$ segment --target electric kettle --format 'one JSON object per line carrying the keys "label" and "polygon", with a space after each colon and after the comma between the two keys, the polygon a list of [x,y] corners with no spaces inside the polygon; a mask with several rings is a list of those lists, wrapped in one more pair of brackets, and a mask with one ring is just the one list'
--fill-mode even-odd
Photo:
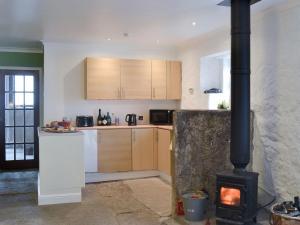
{"label": "electric kettle", "polygon": [[133,126],[137,125],[136,114],[127,114],[125,118],[125,120],[128,124],[128,126]]}

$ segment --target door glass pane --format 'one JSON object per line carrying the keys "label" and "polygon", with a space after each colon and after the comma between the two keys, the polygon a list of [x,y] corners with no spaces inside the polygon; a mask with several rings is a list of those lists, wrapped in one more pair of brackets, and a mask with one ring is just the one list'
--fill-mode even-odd
{"label": "door glass pane", "polygon": [[34,145],[32,144],[26,144],[25,147],[26,160],[33,160],[34,158]]}
{"label": "door glass pane", "polygon": [[15,110],[15,126],[23,126],[24,124],[24,111],[22,110]]}
{"label": "door glass pane", "polygon": [[25,104],[26,108],[33,108],[34,104],[34,94],[32,93],[25,93]]}
{"label": "door glass pane", "polygon": [[23,108],[24,106],[24,93],[15,93],[15,107],[18,108]]}
{"label": "door glass pane", "polygon": [[32,110],[26,110],[25,113],[25,125],[29,126],[33,126],[34,124],[34,111]]}
{"label": "door glass pane", "polygon": [[15,128],[16,134],[15,132],[16,138],[15,143],[23,143],[24,141],[24,128],[22,127],[17,127]]}
{"label": "door glass pane", "polygon": [[34,81],[33,76],[25,76],[25,91],[28,92],[33,92],[34,90]]}
{"label": "door glass pane", "polygon": [[15,78],[15,91],[20,91],[20,92],[24,91],[24,76],[20,75],[16,75]]}
{"label": "door glass pane", "polygon": [[14,107],[14,94],[12,93],[5,93],[5,108],[8,109],[13,109]]}
{"label": "door glass pane", "polygon": [[14,126],[14,111],[12,110],[5,110],[5,126]]}
{"label": "door glass pane", "polygon": [[24,144],[16,144],[16,160],[24,160]]}
{"label": "door glass pane", "polygon": [[25,138],[25,142],[28,143],[33,143],[34,141],[34,128],[32,127],[26,127],[25,130],[25,136],[26,134]]}
{"label": "door glass pane", "polygon": [[14,77],[13,76],[5,75],[5,91],[14,91],[14,79],[13,81]]}
{"label": "door glass pane", "polygon": [[8,161],[14,160],[14,145],[12,144],[8,144],[6,145],[5,146],[5,160]]}
{"label": "door glass pane", "polygon": [[14,128],[10,127],[6,127],[5,130],[5,143],[14,143]]}

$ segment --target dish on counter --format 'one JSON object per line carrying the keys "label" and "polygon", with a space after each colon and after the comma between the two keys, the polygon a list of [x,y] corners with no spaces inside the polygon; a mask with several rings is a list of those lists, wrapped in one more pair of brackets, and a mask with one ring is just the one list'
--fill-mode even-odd
{"label": "dish on counter", "polygon": [[45,127],[41,129],[44,130],[42,131],[53,133],[74,133],[78,132],[78,130],[74,128],[74,129],[57,128]]}

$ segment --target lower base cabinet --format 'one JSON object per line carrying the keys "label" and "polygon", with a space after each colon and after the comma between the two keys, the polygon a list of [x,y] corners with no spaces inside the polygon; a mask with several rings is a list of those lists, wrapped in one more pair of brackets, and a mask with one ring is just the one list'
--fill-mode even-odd
{"label": "lower base cabinet", "polygon": [[151,170],[158,170],[168,175],[171,175],[171,153],[170,149],[171,139],[171,133],[169,130],[154,128],[133,128],[131,129],[108,129],[98,130],[97,138],[98,154],[98,172],[103,173]]}
{"label": "lower base cabinet", "polygon": [[131,129],[114,129],[110,130],[98,130],[98,170],[100,173],[111,172],[117,172],[132,171],[132,165],[131,142]]}
{"label": "lower base cabinet", "polygon": [[159,129],[157,131],[157,160],[158,160],[157,164],[158,170],[168,175],[171,175],[171,154],[170,147],[171,141],[170,132],[169,130]]}
{"label": "lower base cabinet", "polygon": [[147,170],[153,170],[154,168],[154,130],[151,128],[146,128],[144,129],[132,129],[132,168],[134,171]]}

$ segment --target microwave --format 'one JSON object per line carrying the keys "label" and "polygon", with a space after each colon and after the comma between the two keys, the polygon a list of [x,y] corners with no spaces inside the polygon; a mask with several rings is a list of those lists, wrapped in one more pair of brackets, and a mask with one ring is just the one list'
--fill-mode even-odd
{"label": "microwave", "polygon": [[159,125],[172,125],[173,123],[173,114],[174,110],[169,110],[155,109],[151,109],[150,112],[150,124]]}

